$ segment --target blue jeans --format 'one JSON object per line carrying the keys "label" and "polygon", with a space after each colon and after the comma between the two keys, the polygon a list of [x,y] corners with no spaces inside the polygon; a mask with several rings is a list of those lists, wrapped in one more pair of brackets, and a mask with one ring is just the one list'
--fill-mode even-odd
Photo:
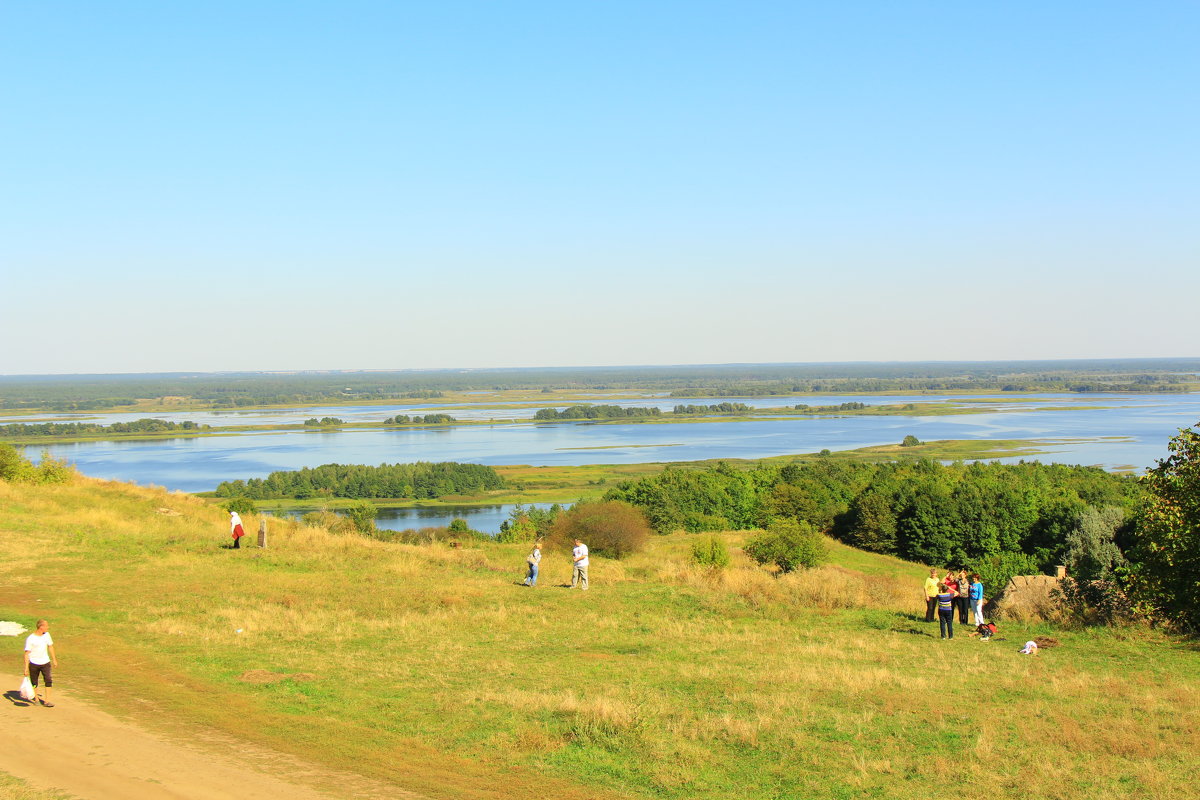
{"label": "blue jeans", "polygon": [[527,564],[528,568],[528,575],[524,582],[527,585],[531,586],[536,586],[538,572],[539,568],[537,564]]}
{"label": "blue jeans", "polygon": [[954,609],[950,609],[939,609],[938,613],[942,638],[953,639]]}

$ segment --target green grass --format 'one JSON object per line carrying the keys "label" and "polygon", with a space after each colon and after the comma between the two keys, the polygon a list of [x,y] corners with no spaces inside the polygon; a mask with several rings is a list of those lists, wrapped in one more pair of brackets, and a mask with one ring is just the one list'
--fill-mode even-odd
{"label": "green grass", "polygon": [[[460,549],[395,545],[273,522],[270,549],[223,550],[227,526],[220,511],[186,495],[87,480],[66,487],[0,487],[0,612],[27,625],[37,616],[50,617],[59,652],[62,685],[126,714],[212,725],[321,763],[371,775],[438,797],[821,798],[859,797],[926,798],[970,789],[980,797],[1026,797],[1029,785],[1047,798],[1191,798],[1200,757],[1200,666],[1193,644],[1142,629],[1071,631],[1040,625],[1005,625],[1000,641],[942,640],[919,618],[922,566],[833,545],[831,566],[775,579],[739,554],[746,533],[723,534],[734,551],[734,567],[712,574],[688,566],[689,536],[655,537],[650,550],[621,563],[594,558],[590,593],[559,589],[569,573],[566,555],[548,551],[538,590],[519,587],[525,545],[482,544]],[[1052,634],[1063,644],[1033,659],[1016,653],[1025,637]]]}

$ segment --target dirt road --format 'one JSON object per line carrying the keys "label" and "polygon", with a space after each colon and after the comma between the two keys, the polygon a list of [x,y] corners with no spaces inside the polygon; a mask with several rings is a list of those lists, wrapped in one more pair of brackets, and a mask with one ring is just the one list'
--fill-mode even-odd
{"label": "dirt road", "polygon": [[228,740],[219,734],[205,732],[202,740],[182,742],[124,722],[65,692],[54,691],[55,708],[38,707],[19,698],[20,674],[0,673],[0,685],[10,687],[0,703],[0,770],[25,780],[38,789],[56,789],[87,800],[327,800],[331,798],[391,798],[421,800],[421,796],[357,776],[312,767],[288,755],[255,748],[245,743]]}

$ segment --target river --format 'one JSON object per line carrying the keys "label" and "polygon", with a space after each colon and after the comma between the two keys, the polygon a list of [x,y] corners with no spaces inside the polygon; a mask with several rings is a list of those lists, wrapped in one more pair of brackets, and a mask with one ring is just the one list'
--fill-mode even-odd
{"label": "river", "polygon": [[[1142,470],[1167,454],[1167,440],[1180,429],[1200,421],[1200,393],[1160,395],[1028,395],[998,397],[1004,402],[977,414],[916,416],[837,416],[688,423],[619,423],[562,422],[406,428],[255,432],[191,438],[102,441],[52,445],[43,449],[74,463],[84,474],[193,492],[210,490],[223,480],[265,477],[269,472],[330,463],[378,463],[456,461],[490,464],[570,465],[702,460],[716,458],[756,458],[897,443],[910,433],[922,440],[957,439],[1024,439],[1043,447],[1042,461]],[[400,405],[239,411],[238,418],[302,420],[314,416],[337,416],[348,421],[410,413],[418,407]],[[828,405],[853,401],[872,404],[940,400],[968,403],[978,397],[949,395],[939,396],[876,396],[731,399],[760,407],[799,404]],[[665,404],[721,402],[721,398],[686,400],[647,398],[637,402]],[[154,415],[162,419],[205,421],[210,413]],[[101,414],[87,416],[105,424],[146,415]],[[437,411],[438,405],[423,405],[422,411]],[[234,424],[221,413],[221,424]]]}

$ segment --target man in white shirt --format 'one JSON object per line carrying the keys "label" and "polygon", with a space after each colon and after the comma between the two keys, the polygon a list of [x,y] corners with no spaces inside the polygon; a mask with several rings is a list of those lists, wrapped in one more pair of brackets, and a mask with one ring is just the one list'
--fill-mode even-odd
{"label": "man in white shirt", "polygon": [[573,552],[573,568],[571,588],[575,588],[578,584],[582,590],[588,590],[588,547],[580,540],[575,538]]}
{"label": "man in white shirt", "polygon": [[44,688],[41,700],[43,707],[55,707],[50,700],[50,693],[53,682],[51,666],[58,666],[53,641],[48,630],[48,622],[44,619],[39,619],[36,624],[36,632],[27,636],[24,654],[24,675],[30,678],[36,693],[40,675],[44,680]]}

